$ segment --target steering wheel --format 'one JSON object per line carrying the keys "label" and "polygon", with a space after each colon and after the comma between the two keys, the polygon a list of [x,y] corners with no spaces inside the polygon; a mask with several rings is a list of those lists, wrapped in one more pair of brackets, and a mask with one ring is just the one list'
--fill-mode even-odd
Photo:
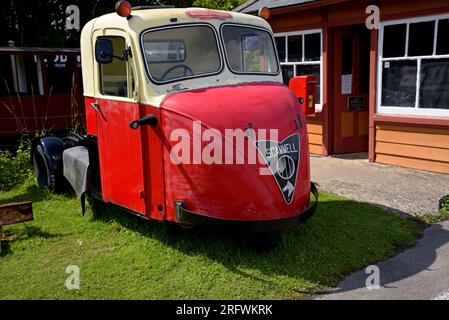
{"label": "steering wheel", "polygon": [[195,75],[194,74],[192,70],[189,66],[183,64],[179,64],[174,66],[173,66],[168,69],[162,76],[160,80],[165,80],[168,75],[176,69],[181,68],[185,69],[184,70],[184,76],[186,76],[188,71],[191,75]]}

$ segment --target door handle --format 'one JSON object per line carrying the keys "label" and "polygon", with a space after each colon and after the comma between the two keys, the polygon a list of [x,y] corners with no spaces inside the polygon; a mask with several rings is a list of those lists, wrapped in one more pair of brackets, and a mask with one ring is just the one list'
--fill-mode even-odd
{"label": "door handle", "polygon": [[138,126],[145,125],[155,126],[158,124],[158,120],[156,116],[154,115],[148,115],[138,120],[135,120],[129,123],[130,128],[134,130],[138,128],[140,127]]}
{"label": "door handle", "polygon": [[99,112],[99,102],[97,101],[93,102],[91,102],[90,105],[96,112]]}

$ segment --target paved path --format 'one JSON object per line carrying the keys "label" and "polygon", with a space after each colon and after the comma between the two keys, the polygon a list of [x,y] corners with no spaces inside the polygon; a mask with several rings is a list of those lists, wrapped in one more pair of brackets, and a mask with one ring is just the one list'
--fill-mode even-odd
{"label": "paved path", "polygon": [[368,202],[378,204],[402,213],[413,215],[420,215],[428,213],[437,213],[439,200],[449,193],[449,175],[440,174],[372,163],[362,159],[347,159],[328,157],[317,157],[313,156],[311,162],[311,172],[312,180],[318,183],[321,189],[358,201]]}
{"label": "paved path", "polygon": [[[318,182],[320,188],[359,201],[375,203],[401,213],[415,215],[438,212],[438,201],[443,196],[449,194],[449,175],[438,174],[370,163],[366,160],[360,159],[351,159],[312,157],[311,169],[312,180]],[[326,300],[343,299],[347,300],[368,299],[384,300],[388,299],[428,299],[449,300],[449,220],[426,228],[422,237],[415,248],[409,249],[390,259],[377,264],[380,271],[380,289],[369,290],[365,287],[368,275],[364,269],[354,273],[341,282],[337,287],[314,298]]]}
{"label": "paved path", "polygon": [[380,289],[367,290],[366,281],[369,274],[365,274],[365,270],[361,270],[351,275],[341,282],[334,291],[330,290],[328,294],[315,297],[319,300],[403,300],[408,299],[427,300],[432,299],[449,300],[449,221],[435,224],[427,228],[424,232],[424,236],[418,243],[416,247],[405,251],[393,258],[377,264],[380,272]]}

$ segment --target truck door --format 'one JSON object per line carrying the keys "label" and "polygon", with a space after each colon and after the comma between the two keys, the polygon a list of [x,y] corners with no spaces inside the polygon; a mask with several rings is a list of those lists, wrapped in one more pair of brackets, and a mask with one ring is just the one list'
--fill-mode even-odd
{"label": "truck door", "polygon": [[[141,130],[130,130],[129,123],[133,120],[140,118],[139,109],[139,102],[137,101],[136,86],[133,58],[129,57],[127,61],[118,58],[114,58],[111,64],[95,64],[94,76],[96,80],[95,101],[85,108],[95,109],[98,132],[98,143],[102,196],[104,201],[115,204],[141,214],[145,215],[145,206]],[[127,34],[114,30],[94,34],[93,41],[94,48],[98,38],[107,38],[112,41],[114,56],[123,57],[124,50],[131,46]]]}

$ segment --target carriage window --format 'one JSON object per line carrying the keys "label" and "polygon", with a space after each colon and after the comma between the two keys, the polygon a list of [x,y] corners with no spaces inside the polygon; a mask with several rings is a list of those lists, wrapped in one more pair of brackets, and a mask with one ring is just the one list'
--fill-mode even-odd
{"label": "carriage window", "polygon": [[[109,64],[100,64],[100,73],[101,77],[100,82],[100,91],[102,95],[106,95],[120,97],[132,98],[134,89],[134,78],[131,66],[129,62],[116,58]],[[125,49],[126,49],[126,42],[123,37],[115,36],[105,37],[111,40],[113,44],[113,55],[117,57],[122,57]]]}
{"label": "carriage window", "polygon": [[53,94],[64,93],[70,93],[72,89],[75,82],[75,74],[73,69],[75,56],[61,55],[50,55],[44,57],[45,66],[45,70],[48,92]]}
{"label": "carriage window", "polygon": [[1,55],[0,60],[0,96],[7,96],[19,94],[22,95],[32,95],[36,96],[42,94],[42,81],[39,87],[39,62],[38,56],[34,55],[20,55]]}
{"label": "carriage window", "polygon": [[8,96],[15,93],[14,85],[11,61],[11,56],[9,55],[1,55],[0,58],[0,96]]}

